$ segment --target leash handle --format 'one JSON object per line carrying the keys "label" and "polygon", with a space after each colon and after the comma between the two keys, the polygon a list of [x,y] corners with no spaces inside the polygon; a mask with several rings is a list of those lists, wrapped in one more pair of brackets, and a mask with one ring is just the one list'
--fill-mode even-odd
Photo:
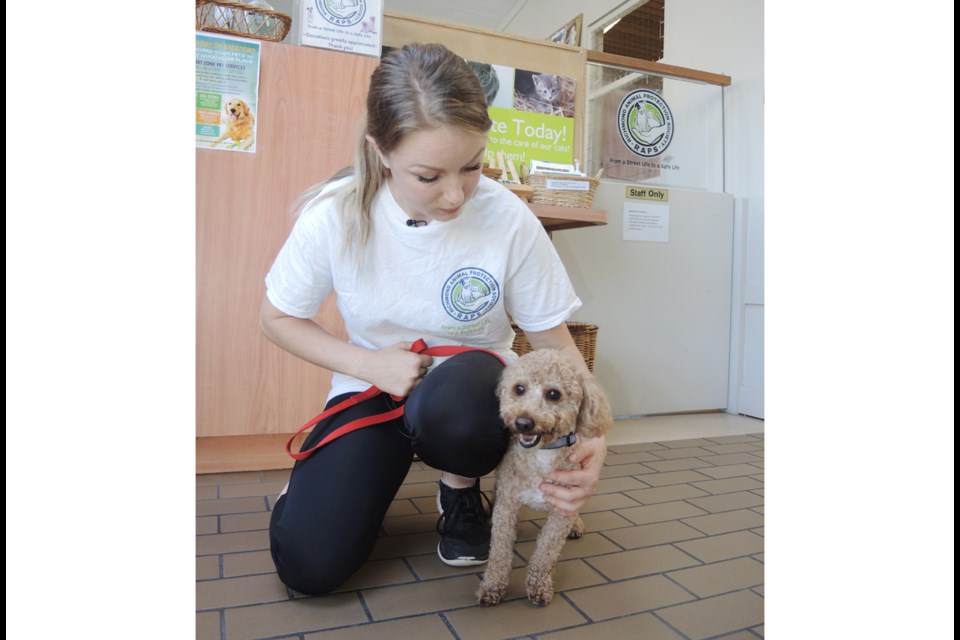
{"label": "leash handle", "polygon": [[[333,440],[358,429],[390,421],[403,415],[404,409],[403,405],[388,411],[352,421],[337,428],[308,450],[297,452],[292,451],[293,441],[302,433],[327,418],[384,392],[372,385],[367,389],[320,413],[291,435],[285,446],[286,452],[295,460],[302,460],[308,457],[315,451]],[[419,354],[441,357],[451,356],[470,351],[481,351],[492,355],[506,365],[505,360],[497,353],[486,349],[453,345],[429,347],[423,339],[417,339],[412,345],[410,351]],[[404,400],[405,396],[395,396],[391,394],[391,398],[398,402]]]}
{"label": "leash handle", "polygon": [[314,451],[333,439],[331,436],[337,437],[354,429],[344,430],[354,423],[349,423],[328,434],[321,442],[308,450],[299,452],[292,451],[292,445],[297,436],[326,418],[331,416],[382,393],[377,387],[372,386],[366,390],[351,397],[319,414],[305,424],[293,434],[289,438],[285,446],[286,451],[294,460],[301,460],[311,455]]}

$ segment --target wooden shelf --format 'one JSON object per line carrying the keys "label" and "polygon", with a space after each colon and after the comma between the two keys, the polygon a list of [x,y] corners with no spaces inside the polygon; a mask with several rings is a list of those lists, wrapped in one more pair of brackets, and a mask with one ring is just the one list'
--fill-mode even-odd
{"label": "wooden shelf", "polygon": [[607,224],[607,212],[603,210],[585,208],[551,205],[535,203],[528,203],[529,207],[541,221],[548,232]]}
{"label": "wooden shelf", "polygon": [[712,73],[649,61],[621,55],[591,50],[586,50],[587,62],[616,66],[636,71],[647,72],[666,77],[680,78],[697,82],[719,86],[730,86],[732,81],[730,76]]}

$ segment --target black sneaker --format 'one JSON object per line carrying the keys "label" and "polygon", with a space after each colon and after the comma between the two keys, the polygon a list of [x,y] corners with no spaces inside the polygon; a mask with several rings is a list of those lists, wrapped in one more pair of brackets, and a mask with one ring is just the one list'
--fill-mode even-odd
{"label": "black sneaker", "polygon": [[440,482],[437,497],[438,509],[440,513],[436,528],[441,537],[438,547],[438,555],[445,564],[452,566],[472,566],[486,563],[488,559],[491,533],[489,514],[482,502],[487,497],[480,491],[478,479],[474,486],[463,489],[453,489]]}

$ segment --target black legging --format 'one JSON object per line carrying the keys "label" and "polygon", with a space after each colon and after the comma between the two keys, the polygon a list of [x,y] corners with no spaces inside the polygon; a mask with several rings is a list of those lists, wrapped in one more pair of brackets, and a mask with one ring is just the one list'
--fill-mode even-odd
{"label": "black legging", "polygon": [[[365,562],[373,546],[385,514],[409,470],[414,452],[429,466],[461,476],[479,477],[493,471],[507,449],[508,437],[499,417],[495,387],[504,365],[493,356],[480,351],[470,351],[447,359],[422,380],[408,396],[403,418],[354,431],[331,442],[294,465],[288,491],[276,501],[270,523],[271,553],[280,579],[293,590],[310,595],[329,593],[341,585]],[[300,450],[310,448],[330,431],[352,420],[392,409],[396,404],[384,393],[325,420],[311,431]],[[353,394],[344,394],[330,400],[329,408]]]}

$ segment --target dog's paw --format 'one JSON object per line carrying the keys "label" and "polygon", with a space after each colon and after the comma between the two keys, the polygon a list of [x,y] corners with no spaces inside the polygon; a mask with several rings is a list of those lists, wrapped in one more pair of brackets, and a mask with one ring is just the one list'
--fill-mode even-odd
{"label": "dog's paw", "polygon": [[554,594],[552,577],[547,575],[542,575],[535,573],[528,573],[525,584],[528,597],[531,602],[540,607],[544,607],[550,603]]}
{"label": "dog's paw", "polygon": [[545,607],[551,602],[553,595],[552,587],[548,589],[528,590],[528,599],[534,604],[539,607]]}
{"label": "dog's paw", "polygon": [[567,536],[568,539],[578,539],[582,537],[585,530],[585,526],[583,522],[578,515],[575,519]]}
{"label": "dog's paw", "polygon": [[481,584],[476,593],[477,601],[481,607],[494,606],[500,603],[504,592],[496,589],[488,588]]}

